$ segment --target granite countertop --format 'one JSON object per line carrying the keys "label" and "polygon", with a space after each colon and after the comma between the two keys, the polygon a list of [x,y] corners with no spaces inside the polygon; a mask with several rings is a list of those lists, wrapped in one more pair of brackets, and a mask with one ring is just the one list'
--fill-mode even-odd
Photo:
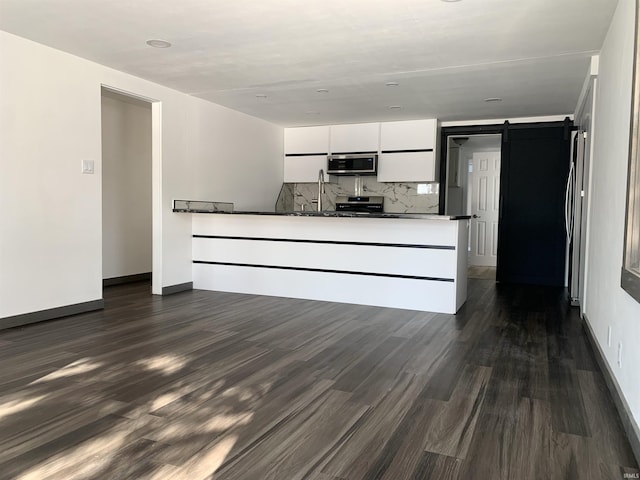
{"label": "granite countertop", "polygon": [[469,219],[471,216],[455,216],[431,214],[409,213],[382,213],[327,211],[300,211],[278,212],[254,211],[217,211],[198,209],[173,208],[173,212],[182,213],[199,213],[229,215],[255,215],[278,216],[285,216],[328,217],[368,218],[386,218],[409,219],[446,220],[458,220]]}

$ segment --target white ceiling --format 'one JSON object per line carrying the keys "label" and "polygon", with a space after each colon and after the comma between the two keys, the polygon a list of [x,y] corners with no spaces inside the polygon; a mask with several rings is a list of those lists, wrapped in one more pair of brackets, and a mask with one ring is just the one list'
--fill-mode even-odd
{"label": "white ceiling", "polygon": [[[564,114],[573,112],[588,68],[589,58],[600,49],[618,0],[464,0],[454,3],[431,0],[0,0],[0,29],[285,126],[374,121],[435,117],[445,121]],[[156,37],[173,43],[170,49],[153,49],[144,43]],[[484,103],[487,97],[502,97],[501,103]],[[398,87],[385,87],[390,80],[400,83]],[[316,93],[319,88],[329,89],[329,93]],[[387,108],[393,105],[401,105],[400,111]]]}

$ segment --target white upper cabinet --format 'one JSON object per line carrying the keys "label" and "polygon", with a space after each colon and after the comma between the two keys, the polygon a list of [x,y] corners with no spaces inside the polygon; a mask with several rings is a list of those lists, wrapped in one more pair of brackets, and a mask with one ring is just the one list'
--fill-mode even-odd
{"label": "white upper cabinet", "polygon": [[330,150],[332,154],[341,153],[366,152],[378,152],[379,148],[380,128],[380,123],[367,123],[364,124],[332,125],[330,129]]}
{"label": "white upper cabinet", "polygon": [[424,120],[401,121],[395,122],[385,122],[381,124],[381,135],[380,148],[381,152],[390,151],[417,150],[426,150],[431,149],[435,150],[436,143],[437,119],[426,119]]}
{"label": "white upper cabinet", "polygon": [[431,119],[406,121],[289,128],[284,128],[284,181],[288,183],[298,183],[317,182],[318,170],[327,168],[327,153],[337,154],[341,153],[370,152],[380,153],[378,160],[378,174],[377,178],[379,182],[437,182],[437,154],[436,150],[437,132],[437,119]]}
{"label": "white upper cabinet", "polygon": [[315,126],[311,127],[306,127],[284,128],[284,149],[285,155],[290,154],[315,154],[322,153],[327,154],[329,150],[329,136],[330,126]]}
{"label": "white upper cabinet", "polygon": [[[327,168],[327,155],[307,155],[303,156],[285,156],[284,161],[284,183],[312,183],[318,181],[319,174],[319,170],[322,169],[326,172]],[[325,174],[325,180],[329,182],[329,176]]]}
{"label": "white upper cabinet", "polygon": [[327,154],[329,150],[329,126],[284,128],[284,160],[283,171],[285,183],[302,183],[317,182],[319,170],[327,168]]}
{"label": "white upper cabinet", "polygon": [[380,149],[382,153],[379,158],[377,178],[379,182],[432,182],[437,181],[436,149],[437,133],[437,119],[432,119],[390,122],[381,123],[381,134]]}
{"label": "white upper cabinet", "polygon": [[410,152],[382,153],[379,158],[378,165],[378,174],[377,178],[378,182],[432,182],[436,181],[436,171],[434,151],[422,151],[420,152]]}

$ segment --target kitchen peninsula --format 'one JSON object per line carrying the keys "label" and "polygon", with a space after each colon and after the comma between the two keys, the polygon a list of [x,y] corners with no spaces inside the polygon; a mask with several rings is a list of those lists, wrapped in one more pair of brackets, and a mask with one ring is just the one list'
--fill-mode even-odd
{"label": "kitchen peninsula", "polygon": [[193,287],[199,289],[309,299],[447,313],[455,313],[466,300],[467,270],[468,218],[420,214],[366,214],[350,212],[247,212],[174,208],[175,212],[192,212]]}

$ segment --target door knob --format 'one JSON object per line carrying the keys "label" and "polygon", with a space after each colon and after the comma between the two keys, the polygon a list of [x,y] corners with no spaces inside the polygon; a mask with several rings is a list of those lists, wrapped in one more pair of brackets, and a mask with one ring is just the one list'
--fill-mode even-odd
{"label": "door knob", "polygon": [[481,218],[479,215],[474,214],[473,213],[472,218]]}

